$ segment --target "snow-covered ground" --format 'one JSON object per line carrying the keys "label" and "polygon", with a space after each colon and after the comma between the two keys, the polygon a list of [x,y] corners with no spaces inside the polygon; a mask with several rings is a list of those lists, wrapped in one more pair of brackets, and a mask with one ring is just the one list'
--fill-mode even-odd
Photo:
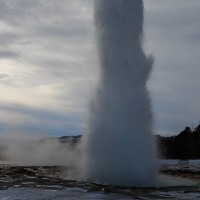
{"label": "snow-covered ground", "polygon": [[[45,173],[50,174],[54,174],[54,172],[47,168],[43,173],[40,168],[32,170],[31,166],[25,168],[17,166],[15,168],[12,164],[13,175],[5,175],[6,172],[10,163],[2,163],[1,169],[3,170],[1,176],[0,182],[2,190],[0,190],[0,200],[48,200],[58,199],[59,200],[80,200],[84,199],[93,200],[120,200],[139,199],[143,200],[150,199],[167,199],[190,200],[200,198],[200,178],[197,177],[200,172],[200,160],[178,161],[180,160],[159,160],[158,163],[161,170],[175,173],[171,176],[165,174],[160,176],[170,184],[152,188],[127,188],[111,186],[98,185],[76,181],[66,182],[57,180],[52,177],[45,177]],[[19,178],[23,176],[25,171],[27,173],[26,177],[20,183],[20,180],[17,181],[14,172],[17,172]],[[36,173],[36,177],[31,178],[29,172]],[[189,172],[192,173],[192,177],[197,176],[195,180],[186,174]],[[12,184],[9,184],[8,181],[16,181]],[[5,189],[4,189],[4,185],[11,185]],[[182,172],[185,176],[180,176]]]}
{"label": "snow-covered ground", "polygon": [[98,192],[94,192],[88,193],[84,190],[80,188],[68,188],[61,190],[51,189],[51,188],[43,190],[44,189],[22,188],[10,188],[12,189],[0,191],[0,199],[3,200],[56,200],[99,200],[103,199],[108,200],[123,200],[128,199],[126,200],[133,199],[133,198],[124,195],[114,194],[106,194]]}
{"label": "snow-covered ground", "polygon": [[162,169],[174,170],[178,170],[196,172],[200,172],[200,160],[176,160],[168,159],[170,160],[163,159],[159,159],[161,160],[158,160],[159,167],[162,171]]}
{"label": "snow-covered ground", "polygon": [[172,189],[167,191],[149,191],[142,193],[145,189],[142,189],[140,193],[138,195],[130,196],[123,195],[115,193],[111,193],[97,192],[92,192],[88,193],[88,192],[83,190],[80,188],[69,188],[61,190],[51,189],[51,188],[43,190],[44,189],[26,188],[10,188],[12,189],[0,191],[0,199],[3,200],[55,200],[53,199],[60,200],[125,200],[138,199],[142,200],[153,199],[166,199],[189,200],[193,200],[199,198],[200,198],[200,191],[179,191],[178,187],[177,190]]}
{"label": "snow-covered ground", "polygon": [[158,162],[160,164],[174,165],[178,165],[185,162],[185,163],[188,162],[188,165],[193,165],[191,166],[195,165],[200,167],[200,160],[190,160],[186,161],[188,160],[184,160],[170,159],[159,159]]}

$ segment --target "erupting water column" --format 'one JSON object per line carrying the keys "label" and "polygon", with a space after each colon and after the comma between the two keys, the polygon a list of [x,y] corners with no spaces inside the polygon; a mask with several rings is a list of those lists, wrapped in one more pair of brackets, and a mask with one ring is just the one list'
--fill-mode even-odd
{"label": "erupting water column", "polygon": [[100,59],[101,72],[101,76],[99,85],[95,95],[90,104],[90,113],[87,132],[84,136],[84,140],[83,144],[84,150],[84,175],[87,179],[111,184],[120,185],[149,186],[155,179],[157,172],[155,158],[155,151],[152,130],[152,117],[151,104],[148,91],[146,85],[151,70],[152,62],[152,57],[146,57],[142,49],[141,44],[143,29],[143,4],[142,0],[94,0],[95,8],[95,17],[96,33],[98,45],[98,51]]}

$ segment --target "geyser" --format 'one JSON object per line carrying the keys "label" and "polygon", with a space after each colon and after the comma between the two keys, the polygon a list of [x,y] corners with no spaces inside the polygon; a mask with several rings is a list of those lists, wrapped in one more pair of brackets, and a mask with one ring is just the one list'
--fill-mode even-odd
{"label": "geyser", "polygon": [[87,130],[84,136],[84,177],[89,180],[117,185],[148,186],[152,184],[156,177],[157,169],[155,159],[155,151],[152,130],[152,117],[151,104],[148,91],[146,85],[151,69],[153,57],[148,57],[144,54],[141,43],[143,30],[143,4],[142,0],[94,0],[95,10],[95,21],[97,42],[101,71],[100,81],[96,93],[91,101],[89,120]]}

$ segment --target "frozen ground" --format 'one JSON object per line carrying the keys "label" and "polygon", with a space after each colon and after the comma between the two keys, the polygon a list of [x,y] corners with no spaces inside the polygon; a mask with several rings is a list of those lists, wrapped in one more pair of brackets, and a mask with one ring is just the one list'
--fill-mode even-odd
{"label": "frozen ground", "polygon": [[139,199],[143,200],[148,199],[183,199],[187,200],[200,198],[200,160],[185,162],[180,162],[177,160],[159,160],[159,165],[161,173],[162,173],[161,178],[166,183],[156,187],[143,188],[131,187],[124,187],[108,185],[104,185],[93,183],[79,181],[67,180],[62,177],[70,169],[61,167],[46,166],[17,166],[6,164],[0,165],[0,199],[5,200],[38,200],[55,199],[62,200],[66,199],[73,200],[89,199],[97,200],[101,199],[110,200],[114,199],[118,200]]}
{"label": "frozen ground", "polygon": [[142,200],[151,199],[174,199],[191,200],[195,199],[200,198],[200,193],[198,192],[190,192],[168,191],[157,191],[147,194],[149,195],[142,194],[135,197],[118,194],[112,193],[107,194],[102,192],[93,192],[89,193],[86,191],[84,191],[79,188],[68,188],[61,190],[52,189],[48,189],[44,190],[45,189],[21,188],[10,188],[12,189],[1,191],[0,194],[0,199],[3,200],[51,200],[55,199],[60,200],[125,200],[138,199]]}
{"label": "frozen ground", "polygon": [[182,161],[176,160],[159,160],[159,166],[160,172],[165,174],[182,177],[188,178],[200,181],[200,160],[187,160],[189,161],[181,160]]}
{"label": "frozen ground", "polygon": [[84,200],[101,200],[99,199],[111,200],[115,199],[118,200],[129,199],[133,199],[129,196],[122,195],[116,194],[106,194],[99,192],[94,192],[88,193],[87,191],[80,188],[68,188],[56,190],[55,188],[51,189],[52,188],[44,189],[22,188],[13,188],[8,190],[2,191],[0,193],[0,199],[5,200],[20,200],[18,199],[25,200],[45,200],[43,199],[50,200],[65,200],[63,199],[70,200],[79,200],[77,199]]}

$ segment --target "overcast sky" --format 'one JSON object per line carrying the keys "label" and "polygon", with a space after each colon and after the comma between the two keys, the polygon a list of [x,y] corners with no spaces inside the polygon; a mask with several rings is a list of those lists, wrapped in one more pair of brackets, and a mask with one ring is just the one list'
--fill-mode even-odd
{"label": "overcast sky", "polygon": [[[0,0],[0,126],[0,135],[5,135],[18,133],[33,134],[42,134],[54,136],[83,134],[87,119],[87,108],[90,97],[95,89],[95,85],[98,78],[98,69],[95,43],[93,19],[93,7],[92,0]],[[186,126],[196,126],[200,119],[200,63],[200,0],[145,0],[144,47],[146,53],[154,55],[155,61],[148,87],[151,93],[155,122],[154,130],[156,134],[169,135],[178,133]]]}

